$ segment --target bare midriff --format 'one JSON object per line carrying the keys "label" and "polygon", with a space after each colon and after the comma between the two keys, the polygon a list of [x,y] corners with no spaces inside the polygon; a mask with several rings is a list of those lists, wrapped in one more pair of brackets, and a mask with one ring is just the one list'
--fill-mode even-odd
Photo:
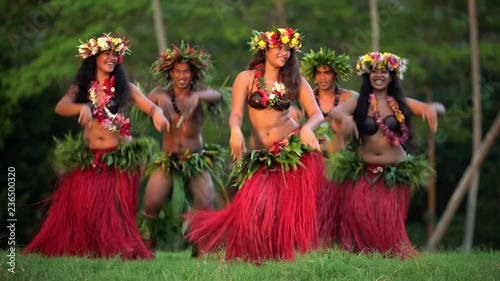
{"label": "bare midriff", "polygon": [[290,117],[289,110],[279,111],[269,108],[257,110],[249,107],[248,111],[251,129],[250,145],[252,149],[262,149],[271,147],[274,143],[282,140],[296,131],[299,127],[297,123]]}
{"label": "bare midriff", "polygon": [[181,127],[176,126],[182,115],[176,114],[168,118],[172,126],[169,132],[165,133],[163,138],[162,149],[164,152],[171,153],[183,153],[187,151],[194,152],[201,150],[203,147],[202,133],[203,125],[203,111],[200,105],[197,107],[190,116],[185,117]]}
{"label": "bare midriff", "polygon": [[91,123],[90,127],[85,127],[84,133],[84,137],[87,142],[90,149],[107,149],[117,147],[121,143],[126,143],[130,141],[132,137],[124,137],[118,132],[112,132],[102,127],[99,123],[97,119],[93,119]]}
{"label": "bare midriff", "polygon": [[392,164],[396,162],[401,161],[406,159],[406,153],[403,148],[399,145],[395,146],[391,146],[388,137],[380,130],[371,136],[363,136],[363,146],[361,150],[361,156],[363,160],[367,163],[383,165]]}

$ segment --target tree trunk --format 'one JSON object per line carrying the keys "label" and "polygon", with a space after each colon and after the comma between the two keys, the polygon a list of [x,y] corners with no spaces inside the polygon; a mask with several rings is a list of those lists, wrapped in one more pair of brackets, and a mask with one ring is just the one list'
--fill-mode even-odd
{"label": "tree trunk", "polygon": [[[481,140],[482,129],[481,122],[481,96],[480,73],[479,51],[478,44],[478,33],[476,9],[476,5],[475,0],[468,0],[468,4],[470,35],[472,74],[473,104],[473,151],[474,155],[478,151]],[[469,252],[472,246],[475,226],[476,209],[477,203],[478,189],[480,172],[478,169],[473,178],[471,186],[468,195],[465,229],[462,248],[464,252]]]}
{"label": "tree trunk", "polygon": [[158,50],[159,53],[165,51],[167,45],[163,23],[162,11],[160,1],[158,0],[152,0],[153,10],[154,21],[156,38]]}
{"label": "tree trunk", "polygon": [[285,27],[287,27],[287,19],[285,9],[284,0],[275,0],[274,3],[277,13],[278,17],[278,21],[279,25],[280,28]]}
{"label": "tree trunk", "polygon": [[496,116],[495,120],[480,146],[477,152],[473,155],[473,159],[467,168],[452,196],[441,218],[438,223],[434,233],[429,240],[425,248],[426,251],[433,251],[440,242],[446,231],[453,217],[468,189],[475,173],[479,168],[483,162],[489,150],[493,144],[500,130],[500,113]]}
{"label": "tree trunk", "polygon": [[370,12],[372,40],[372,44],[371,45],[372,50],[370,51],[379,51],[379,41],[380,31],[379,22],[378,5],[378,1],[376,0],[370,0],[369,2]]}

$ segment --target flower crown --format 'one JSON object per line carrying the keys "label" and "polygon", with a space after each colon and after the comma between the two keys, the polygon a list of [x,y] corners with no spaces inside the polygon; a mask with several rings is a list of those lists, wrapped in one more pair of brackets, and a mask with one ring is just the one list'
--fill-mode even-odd
{"label": "flower crown", "polygon": [[346,55],[335,56],[335,51],[331,50],[328,48],[321,48],[317,53],[312,50],[306,54],[301,61],[301,68],[302,72],[306,78],[310,81],[314,79],[317,68],[321,66],[328,66],[332,68],[334,72],[338,75],[338,78],[344,81],[348,81],[350,76],[353,72],[351,64],[350,57]]}
{"label": "flower crown", "polygon": [[104,33],[101,37],[97,38],[94,37],[90,39],[85,43],[80,40],[81,45],[77,46],[78,48],[78,53],[77,57],[84,59],[98,54],[105,51],[111,50],[117,53],[119,57],[120,62],[123,55],[130,54],[129,42],[123,37],[113,37],[108,33]]}
{"label": "flower crown", "polygon": [[371,52],[364,55],[365,56],[360,56],[356,66],[356,70],[357,74],[361,76],[364,73],[369,73],[372,68],[381,69],[385,68],[391,71],[395,71],[399,79],[403,80],[403,75],[406,70],[407,66],[407,60],[400,57],[394,54],[386,52],[381,53],[379,52]]}
{"label": "flower crown", "polygon": [[172,49],[168,49],[164,52],[160,53],[159,58],[152,63],[151,70],[152,76],[158,81],[166,85],[170,85],[173,82],[170,73],[176,62],[189,63],[193,74],[192,81],[196,86],[200,81],[205,81],[210,77],[209,72],[213,67],[213,65],[209,54],[200,49],[196,46],[192,47],[182,41],[180,46],[172,45]]}
{"label": "flower crown", "polygon": [[256,53],[260,50],[265,50],[269,48],[275,48],[283,44],[284,44],[296,50],[298,50],[302,45],[302,35],[298,31],[291,28],[277,28],[271,31],[261,32],[254,30],[252,32],[252,37],[249,43],[253,52]]}

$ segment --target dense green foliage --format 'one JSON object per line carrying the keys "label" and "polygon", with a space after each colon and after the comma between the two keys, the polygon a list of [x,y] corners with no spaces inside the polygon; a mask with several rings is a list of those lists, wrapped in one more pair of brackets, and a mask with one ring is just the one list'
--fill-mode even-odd
{"label": "dense green foliage", "polygon": [[[157,56],[151,1],[103,1],[23,0],[0,2],[2,17],[0,52],[0,169],[7,174],[7,167],[16,167],[16,190],[17,242],[23,244],[31,238],[43,214],[39,205],[34,205],[52,192],[57,177],[51,167],[53,158],[53,137],[60,138],[69,131],[78,132],[76,118],[64,118],[56,115],[53,109],[72,81],[80,64],[76,57],[78,41],[107,32],[126,35],[131,43],[132,55],[125,58],[124,65],[132,81],[140,84],[143,91],[147,92],[156,86],[149,72],[150,66]],[[390,51],[408,59],[409,67],[402,85],[406,95],[423,100],[430,94],[433,100],[441,102],[448,108],[447,115],[440,120],[440,130],[433,137],[437,144],[437,206],[438,216],[442,213],[453,191],[471,159],[472,141],[472,121],[469,25],[466,1],[396,0],[379,0],[381,35],[381,51]],[[370,50],[370,27],[368,1],[322,1],[316,0],[284,1],[254,1],[205,0],[195,1],[173,0],[161,2],[167,42],[179,44],[182,40],[199,45],[211,53],[217,71],[211,87],[230,87],[239,71],[244,69],[250,56],[248,43],[251,30],[264,30],[273,25],[285,24],[297,29],[305,35],[303,52],[328,46],[339,54],[345,53],[354,59]],[[480,45],[483,119],[483,134],[487,131],[500,108],[498,56],[500,21],[496,16],[500,10],[495,0],[477,0]],[[500,174],[496,165],[500,155],[500,149],[497,145],[490,152],[481,170],[475,245],[498,249],[500,245],[500,229],[498,225],[498,201],[500,197]],[[411,240],[420,245],[425,242],[425,223],[428,218],[426,214],[426,192],[418,191],[413,196],[409,217]],[[225,121],[213,118],[206,124],[204,140],[228,147],[229,131]],[[453,247],[461,243],[464,209],[464,203],[444,240],[444,246]],[[427,126],[415,118],[416,152],[424,152],[430,135]],[[341,87],[358,90],[360,85],[359,77],[352,77],[348,83],[342,82]],[[6,207],[0,211],[1,238],[5,237]],[[6,206],[6,188],[0,188],[0,206]],[[426,269],[431,273],[438,269],[428,263]],[[285,2],[283,15],[279,7],[281,2]],[[365,269],[372,266],[359,265]]]}

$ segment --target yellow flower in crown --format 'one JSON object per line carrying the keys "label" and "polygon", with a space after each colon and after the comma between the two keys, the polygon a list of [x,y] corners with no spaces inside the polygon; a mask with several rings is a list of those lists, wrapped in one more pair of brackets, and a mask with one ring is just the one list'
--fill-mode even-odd
{"label": "yellow flower in crown", "polygon": [[290,39],[288,35],[284,35],[282,38],[283,45],[284,44],[286,44],[290,42]]}
{"label": "yellow flower in crown", "polygon": [[129,42],[125,40],[125,37],[113,37],[108,33],[104,33],[101,37],[97,38],[94,37],[90,39],[85,43],[80,41],[81,44],[77,46],[78,50],[77,57],[84,59],[98,54],[102,52],[110,50],[117,53],[120,58],[124,55],[130,54]]}
{"label": "yellow flower in crown", "polygon": [[367,63],[371,63],[373,60],[373,58],[368,54],[367,54],[363,56],[363,60]]}
{"label": "yellow flower in crown", "polygon": [[249,43],[251,47],[251,51],[255,53],[261,50],[265,50],[271,48],[275,48],[280,46],[285,45],[296,50],[300,48],[302,44],[301,42],[302,38],[301,34],[298,31],[291,28],[276,28],[272,30],[265,32],[261,32],[254,30],[252,32],[252,38]]}
{"label": "yellow flower in crown", "polygon": [[403,79],[403,75],[407,68],[407,60],[400,57],[394,54],[387,52],[371,52],[359,57],[356,67],[356,71],[359,76],[365,73],[369,73],[371,69],[375,68],[378,69],[382,69],[386,68],[390,71],[394,71],[399,78],[399,79]]}
{"label": "yellow flower in crown", "polygon": [[288,44],[290,42],[290,38],[291,34],[288,34],[287,30],[283,28],[279,28],[278,31],[282,34],[281,41],[284,44]]}

